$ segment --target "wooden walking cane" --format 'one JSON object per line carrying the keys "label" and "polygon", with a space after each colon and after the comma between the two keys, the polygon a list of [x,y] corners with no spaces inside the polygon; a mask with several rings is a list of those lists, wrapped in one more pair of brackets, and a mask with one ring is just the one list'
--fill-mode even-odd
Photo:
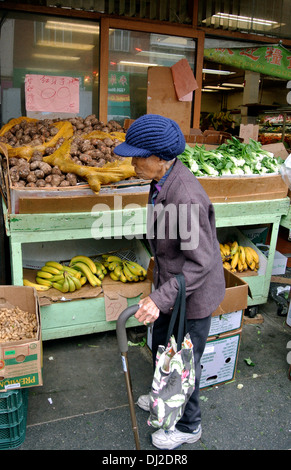
{"label": "wooden walking cane", "polygon": [[131,381],[127,354],[128,350],[128,343],[126,331],[126,322],[130,317],[136,313],[139,307],[138,305],[134,305],[129,307],[122,312],[118,318],[116,327],[117,339],[119,348],[121,355],[123,368],[127,391],[133,432],[135,440],[136,450],[140,450],[140,444],[139,439],[138,428],[136,419],[135,408],[132,391]]}

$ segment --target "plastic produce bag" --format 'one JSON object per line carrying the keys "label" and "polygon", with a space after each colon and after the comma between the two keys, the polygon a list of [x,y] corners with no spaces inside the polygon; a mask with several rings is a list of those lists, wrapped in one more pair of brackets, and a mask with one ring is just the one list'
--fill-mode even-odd
{"label": "plastic produce bag", "polygon": [[43,158],[43,161],[53,166],[57,165],[63,173],[73,173],[87,181],[90,187],[95,193],[99,192],[102,184],[107,184],[117,182],[130,177],[136,176],[134,168],[131,164],[131,158],[126,158],[122,161],[117,161],[107,164],[100,168],[96,167],[84,166],[79,165],[70,158],[70,152],[71,140],[67,140],[52,154]]}
{"label": "plastic produce bag", "polygon": [[289,154],[289,155],[281,166],[280,168],[280,172],[283,179],[286,185],[288,185],[288,188],[291,189],[291,154]]}

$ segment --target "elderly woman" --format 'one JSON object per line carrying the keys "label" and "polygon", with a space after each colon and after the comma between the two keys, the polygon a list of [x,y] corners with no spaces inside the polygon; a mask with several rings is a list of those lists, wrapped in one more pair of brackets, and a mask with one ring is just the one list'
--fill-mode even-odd
{"label": "elderly woman", "polygon": [[[176,158],[185,149],[185,140],[180,128],[175,121],[158,115],[148,114],[136,119],[128,130],[125,142],[115,148],[115,154],[125,157],[132,157],[132,163],[139,178],[152,180],[149,194],[148,215],[148,232],[147,237],[155,260],[154,275],[154,291],[147,297],[140,301],[138,310],[135,315],[139,322],[146,324],[153,323],[152,348],[154,365],[158,345],[165,343],[171,314],[178,291],[178,283],[175,275],[180,273],[184,274],[186,286],[186,299],[187,329],[193,342],[196,374],[195,389],[174,431],[168,432],[160,429],[152,434],[153,445],[161,449],[173,449],[184,443],[195,443],[201,436],[201,414],[199,404],[199,384],[201,372],[200,360],[204,350],[209,331],[212,314],[224,298],[225,290],[224,274],[216,232],[214,209],[205,191],[190,170]],[[149,395],[142,395],[137,404],[144,410],[149,411]]]}

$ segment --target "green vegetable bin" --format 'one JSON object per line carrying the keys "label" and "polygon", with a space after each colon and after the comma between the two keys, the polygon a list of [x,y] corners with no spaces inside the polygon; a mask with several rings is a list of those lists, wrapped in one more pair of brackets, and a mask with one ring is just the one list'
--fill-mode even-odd
{"label": "green vegetable bin", "polygon": [[28,389],[21,389],[19,390],[12,390],[4,392],[0,392],[0,450],[6,450],[15,448],[20,446],[24,441],[26,433],[27,412],[28,402]]}

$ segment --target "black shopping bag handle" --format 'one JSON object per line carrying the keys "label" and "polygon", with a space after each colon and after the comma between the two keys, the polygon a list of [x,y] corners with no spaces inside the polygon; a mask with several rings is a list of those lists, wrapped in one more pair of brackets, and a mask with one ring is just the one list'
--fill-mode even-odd
{"label": "black shopping bag handle", "polygon": [[185,279],[183,274],[176,275],[179,286],[179,288],[175,303],[168,330],[167,335],[165,346],[166,347],[173,332],[176,321],[179,314],[179,321],[177,339],[177,350],[180,351],[181,347],[184,337],[187,331],[186,308],[186,296]]}

